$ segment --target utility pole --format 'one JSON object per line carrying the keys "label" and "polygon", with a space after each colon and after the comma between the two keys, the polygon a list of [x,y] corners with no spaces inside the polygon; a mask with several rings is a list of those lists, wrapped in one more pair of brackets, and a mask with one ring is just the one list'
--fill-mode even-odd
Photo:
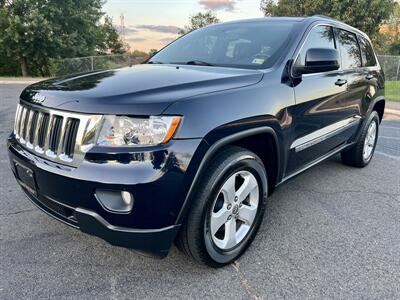
{"label": "utility pole", "polygon": [[120,34],[123,41],[125,42],[125,26],[124,15],[123,12],[120,16]]}

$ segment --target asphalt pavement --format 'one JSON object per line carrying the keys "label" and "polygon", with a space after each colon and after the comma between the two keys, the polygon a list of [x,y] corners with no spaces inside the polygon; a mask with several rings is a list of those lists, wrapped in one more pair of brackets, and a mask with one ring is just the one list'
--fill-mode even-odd
{"label": "asphalt pavement", "polygon": [[366,299],[400,298],[400,121],[392,120],[383,121],[376,154],[369,166],[363,169],[352,168],[341,164],[339,158],[335,157],[318,165],[284,184],[271,196],[264,220],[257,237],[243,257],[233,264],[217,270],[198,265],[174,248],[166,259],[161,260],[143,256],[127,249],[114,247],[99,239],[85,234],[50,218],[28,201],[16,183],[9,169],[5,141],[11,131],[17,99],[24,85],[0,85],[0,299],[41,299],[45,298],[68,299],[125,299],[206,298],[261,299],[345,298]]}

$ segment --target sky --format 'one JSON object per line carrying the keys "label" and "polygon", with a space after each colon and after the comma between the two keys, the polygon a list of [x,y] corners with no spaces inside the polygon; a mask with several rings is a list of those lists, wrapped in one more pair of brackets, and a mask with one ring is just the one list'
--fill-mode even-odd
{"label": "sky", "polygon": [[107,15],[111,16],[117,28],[120,28],[122,14],[124,17],[124,39],[130,46],[131,50],[140,50],[148,52],[151,49],[159,49],[178,37],[177,31],[188,23],[189,17],[200,12],[211,10],[216,13],[217,17],[222,21],[226,21],[250,18],[262,17],[263,15],[260,9],[260,0],[107,0],[103,8]]}

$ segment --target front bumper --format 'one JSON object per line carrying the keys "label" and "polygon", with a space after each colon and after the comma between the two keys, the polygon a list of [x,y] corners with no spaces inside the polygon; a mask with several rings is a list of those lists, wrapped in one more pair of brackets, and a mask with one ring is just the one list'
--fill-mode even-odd
{"label": "front bumper", "polygon": [[[7,142],[11,168],[15,177],[30,200],[43,211],[62,222],[79,229],[83,232],[97,236],[114,245],[136,249],[162,257],[167,254],[175,238],[180,226],[177,222],[177,218],[182,207],[185,196],[185,191],[191,180],[187,170],[190,162],[201,141],[197,140],[183,140],[171,142],[167,148],[125,155],[101,154],[92,153],[78,168],[71,168],[49,162],[35,156],[20,146],[12,135]],[[113,213],[105,210],[95,197],[96,189],[116,191],[126,190],[134,195],[135,203],[131,213],[127,214]],[[19,178],[16,168],[18,164],[26,167],[33,171],[36,189],[32,190]]]}

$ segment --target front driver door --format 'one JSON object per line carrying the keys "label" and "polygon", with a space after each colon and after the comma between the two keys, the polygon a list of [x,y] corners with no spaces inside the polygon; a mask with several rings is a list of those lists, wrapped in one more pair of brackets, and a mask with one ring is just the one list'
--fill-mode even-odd
{"label": "front driver door", "polygon": [[[302,75],[301,79],[294,88],[295,92],[296,102],[293,113],[293,122],[292,140],[289,151],[288,164],[286,170],[286,175],[288,176],[305,167],[344,143],[346,139],[341,133],[344,127],[350,126],[354,121],[346,103],[347,91],[347,78],[340,68],[339,70],[313,74],[308,74]],[[295,66],[304,66],[306,53],[309,48],[325,48],[338,49],[333,28],[329,26],[319,25],[310,30],[302,47],[295,61]]]}

